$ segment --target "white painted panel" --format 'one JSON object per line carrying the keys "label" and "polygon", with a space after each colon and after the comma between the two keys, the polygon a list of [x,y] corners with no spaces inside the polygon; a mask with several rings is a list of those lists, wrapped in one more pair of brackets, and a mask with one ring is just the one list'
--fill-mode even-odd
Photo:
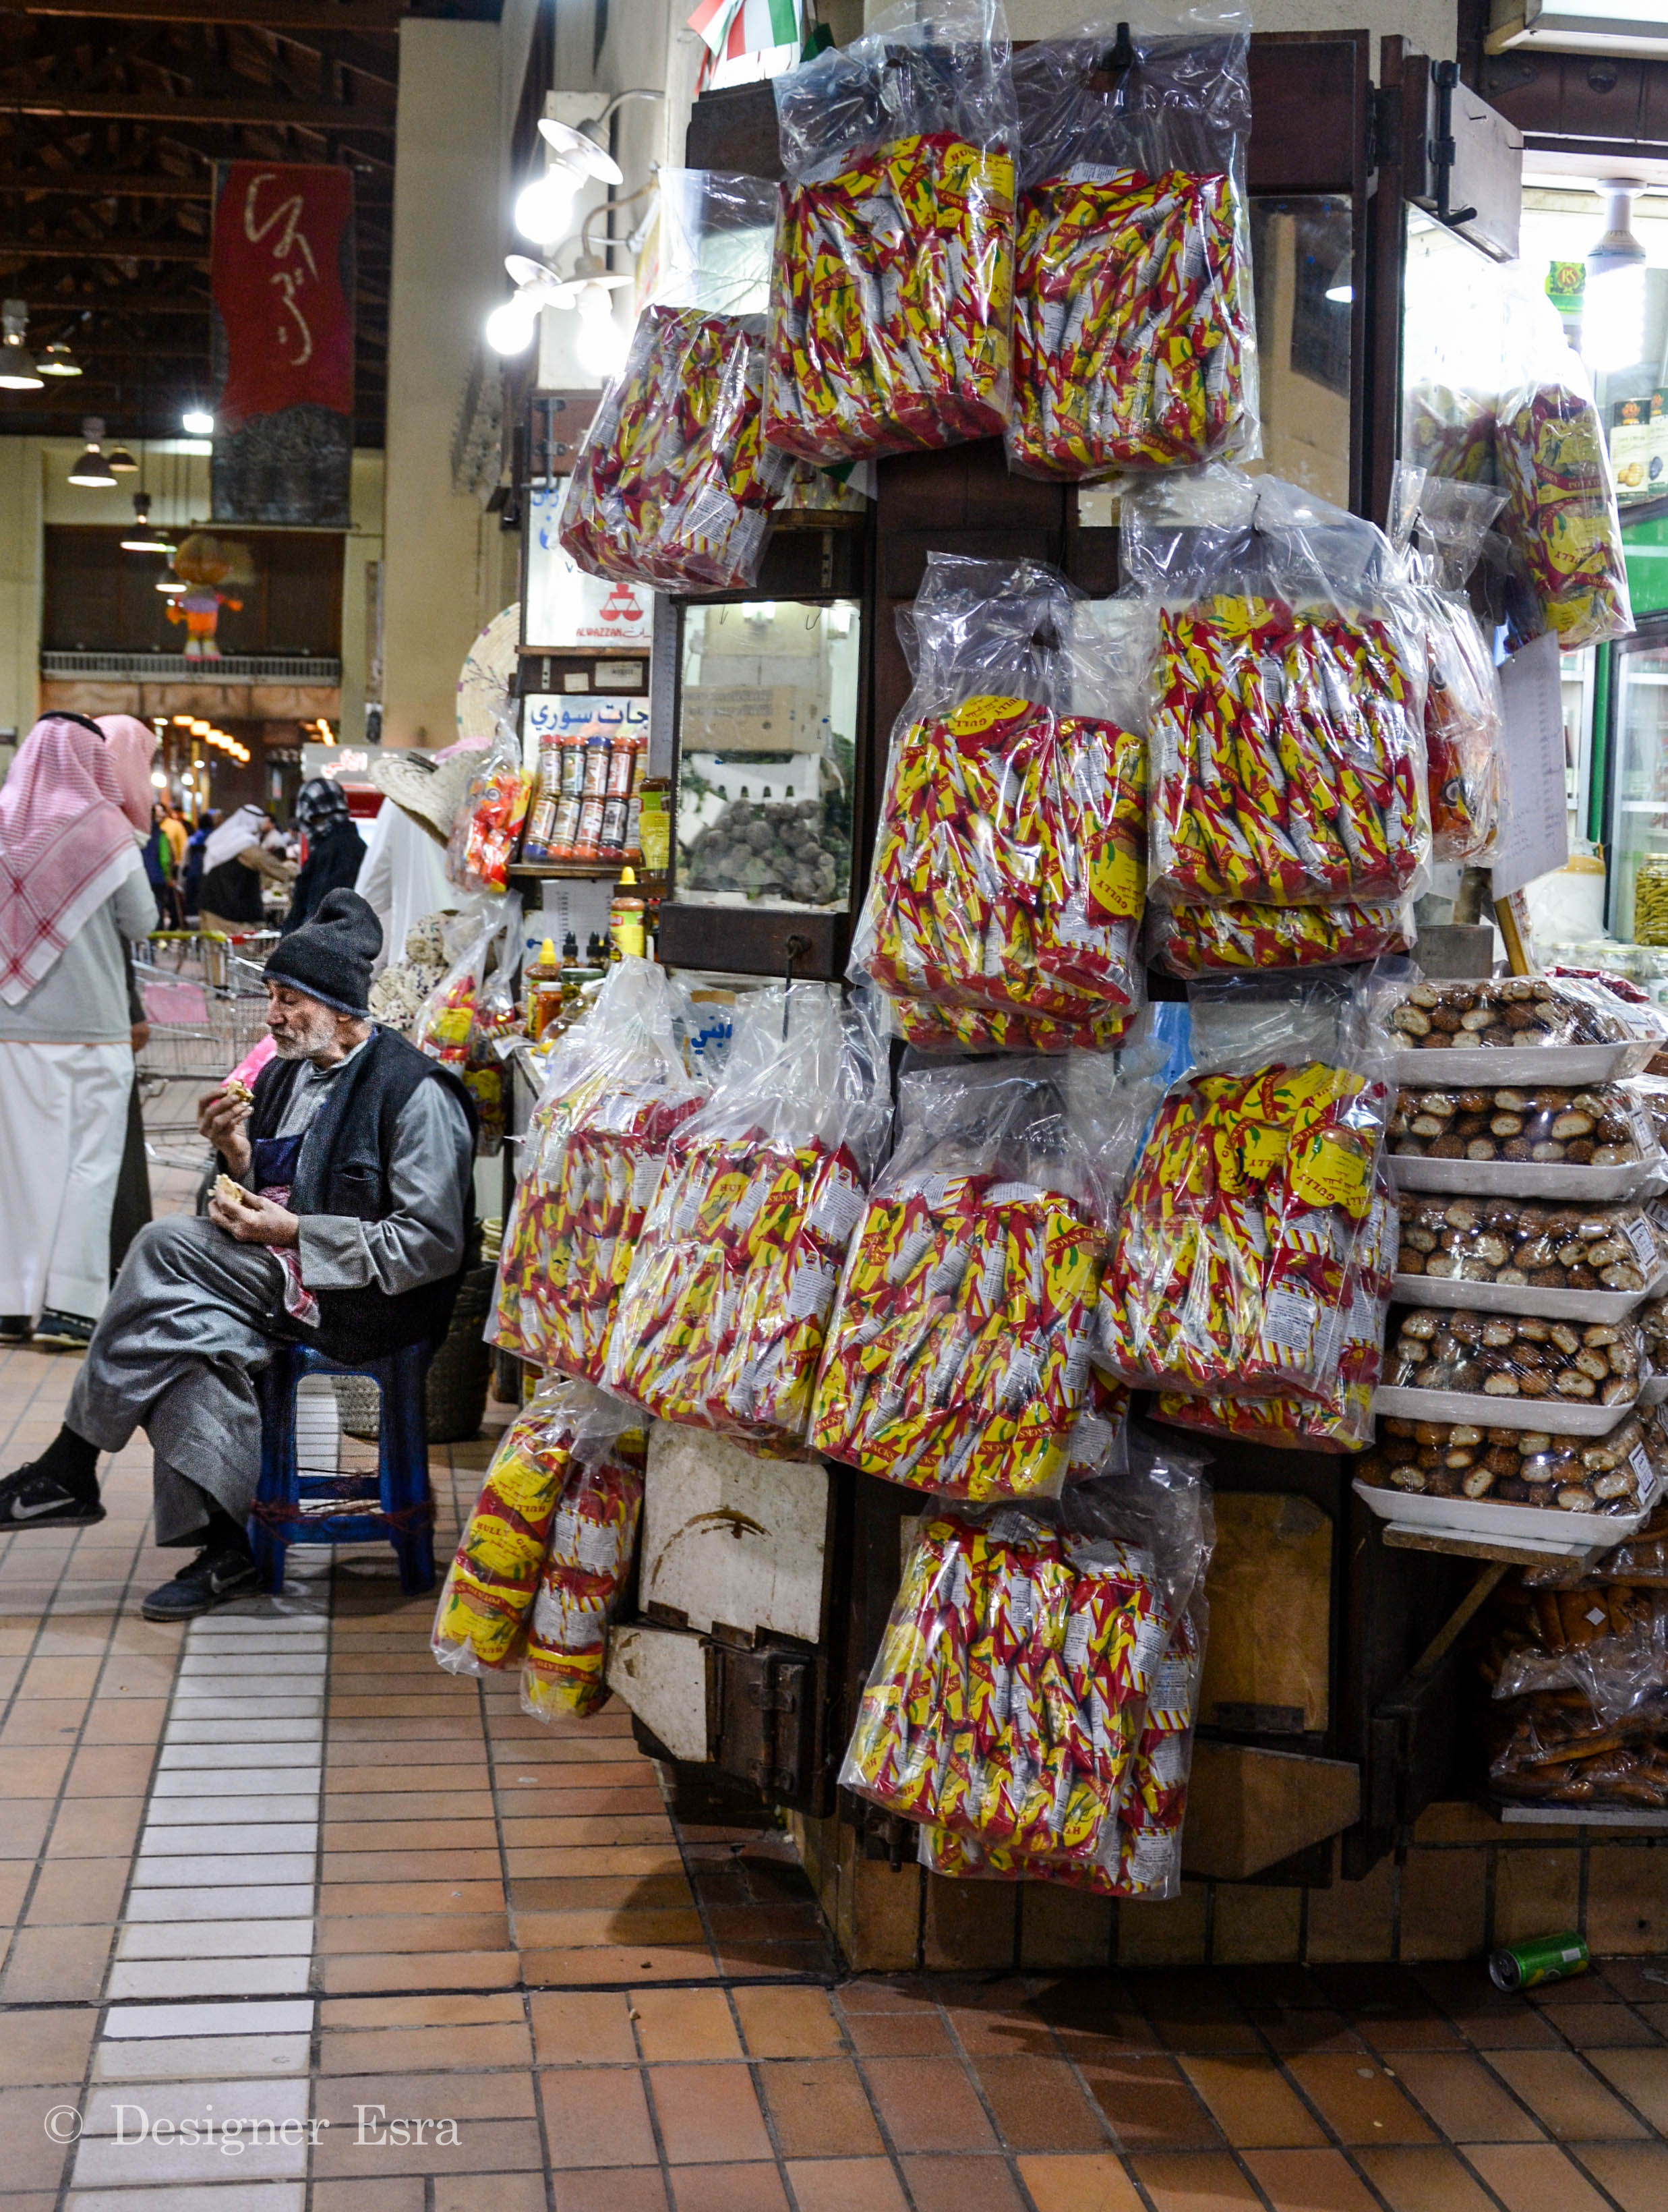
{"label": "white painted panel", "polygon": [[764,1459],[706,1431],[656,1422],[650,1435],[645,1510],[641,1603],[655,1601],[682,1613],[694,1627],[709,1631],[715,1622],[748,1632],[763,1631],[816,1643],[823,1639],[822,1605],[829,1476],[819,1460]]}
{"label": "white painted panel", "polygon": [[702,1764],[708,1759],[705,1650],[697,1636],[688,1632],[642,1626],[628,1626],[610,1632],[606,1678],[610,1686],[676,1759]]}

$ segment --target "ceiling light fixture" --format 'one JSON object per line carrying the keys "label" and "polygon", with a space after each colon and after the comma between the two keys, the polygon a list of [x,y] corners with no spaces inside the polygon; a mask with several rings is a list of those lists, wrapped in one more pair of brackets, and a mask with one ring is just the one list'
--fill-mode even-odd
{"label": "ceiling light fixture", "polygon": [[1591,369],[1604,374],[1634,367],[1643,360],[1646,349],[1646,250],[1629,227],[1632,203],[1641,185],[1629,179],[1605,179],[1595,185],[1608,203],[1605,230],[1588,253],[1582,307],[1580,354]]}
{"label": "ceiling light fixture", "polygon": [[212,436],[215,428],[215,418],[212,413],[198,408],[186,409],[181,417],[181,428],[186,434],[195,437]]}
{"label": "ceiling light fixture", "polygon": [[576,310],[588,325],[606,327],[610,334],[605,339],[597,328],[588,344],[582,332],[577,349],[580,362],[594,374],[613,374],[623,361],[624,333],[613,334],[610,294],[632,282],[628,275],[610,272],[601,257],[583,252],[576,259],[573,274],[565,276],[549,263],[516,253],[505,257],[505,268],[518,288],[514,296],[488,316],[485,333],[488,343],[500,353],[522,351],[533,335],[538,313],[545,307]]}
{"label": "ceiling light fixture", "polygon": [[120,542],[123,550],[134,552],[172,554],[173,549],[170,540],[149,522],[151,499],[149,494],[139,493],[134,495],[135,524]]}
{"label": "ceiling light fixture", "polygon": [[586,131],[544,118],[537,125],[548,149],[546,173],[530,181],[517,196],[513,213],[514,226],[522,235],[544,247],[559,239],[570,222],[576,197],[587,184],[598,183],[616,186],[623,183],[623,173],[611,156]]}
{"label": "ceiling light fixture", "polygon": [[114,472],[120,474],[137,472],[140,464],[130,450],[118,443],[109,449],[105,457],[107,466]]}
{"label": "ceiling light fixture", "polygon": [[36,361],[36,368],[40,376],[66,379],[79,377],[84,373],[67,342],[56,339],[43,349]]}
{"label": "ceiling light fixture", "polygon": [[0,303],[0,390],[38,390],[43,388],[43,380],[25,344],[27,318],[27,303],[13,297]]}
{"label": "ceiling light fixture", "polygon": [[83,419],[81,428],[86,446],[69,472],[67,480],[70,484],[87,489],[113,489],[117,481],[101,450],[100,441],[106,430],[102,418],[88,417]]}

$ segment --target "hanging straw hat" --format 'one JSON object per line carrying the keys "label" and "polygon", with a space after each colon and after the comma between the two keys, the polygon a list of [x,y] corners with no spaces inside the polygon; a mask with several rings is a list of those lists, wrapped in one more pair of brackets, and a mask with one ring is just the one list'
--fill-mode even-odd
{"label": "hanging straw hat", "polygon": [[443,758],[414,750],[373,757],[367,771],[371,784],[444,844],[481,760],[477,750]]}

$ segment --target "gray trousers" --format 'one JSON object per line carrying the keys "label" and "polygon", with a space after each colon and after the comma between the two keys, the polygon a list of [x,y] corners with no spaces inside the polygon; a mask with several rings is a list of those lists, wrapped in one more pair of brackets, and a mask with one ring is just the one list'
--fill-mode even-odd
{"label": "gray trousers", "polygon": [[141,1228],[128,1252],[70,1397],[65,1420],[76,1433],[105,1450],[119,1450],[143,1425],[155,1450],[155,1531],[160,1546],[186,1546],[202,1538],[210,1500],[241,1523],[254,1504],[259,1474],[260,1423],[253,1376],[281,1344],[295,1341],[299,1333],[282,1308],[282,1265],[264,1247],[240,1244],[206,1217],[173,1217]]}

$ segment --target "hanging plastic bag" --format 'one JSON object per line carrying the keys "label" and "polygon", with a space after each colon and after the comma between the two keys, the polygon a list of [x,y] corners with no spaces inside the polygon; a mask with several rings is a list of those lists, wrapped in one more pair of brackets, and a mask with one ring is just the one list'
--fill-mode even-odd
{"label": "hanging plastic bag", "polygon": [[662,263],[653,296],[639,315],[623,370],[607,387],[577,457],[561,512],[560,541],[579,567],[593,574],[666,591],[737,590],[756,582],[772,513],[792,466],[788,456],[763,443],[761,428],[765,317],[777,207],[776,188],[755,178],[665,167],[658,172]]}
{"label": "hanging plastic bag", "polygon": [[1292,1021],[1337,1008],[1347,1030],[1354,1019],[1351,994],[1323,978],[1289,982],[1261,978],[1210,980],[1190,987],[1190,1001],[1223,1024],[1220,1047],[1195,1023],[1196,1068],[1168,1091],[1130,1180],[1101,1291],[1095,1361],[1109,1376],[1133,1386],[1203,1397],[1290,1395],[1325,1405],[1336,1386],[1350,1303],[1373,1220],[1377,1171],[1392,1093],[1336,1061],[1302,1058]]}
{"label": "hanging plastic bag", "polygon": [[617,1304],[672,1132],[701,1104],[706,1091],[685,1073],[673,1031],[673,1002],[664,972],[651,962],[628,955],[610,970],[591,1012],[563,1036],[553,1053],[526,1138],[522,1176],[506,1231],[489,1340],[537,1366],[600,1382]]}
{"label": "hanging plastic bag", "polygon": [[710,1102],[680,1127],[668,1146],[665,1172],[637,1243],[612,1339],[605,1382],[664,1419],[709,1427],[776,1449],[804,1442],[827,1327],[843,1266],[891,1115],[886,1050],[868,1009],[855,1000],[845,1009],[826,987],[810,984],[754,992],[738,1006],[728,1064]]}
{"label": "hanging plastic bag", "polygon": [[773,80],[785,176],[772,289],[765,434],[769,442],[813,463],[832,463],[956,442],[1002,432],[1009,414],[1016,129],[1007,25],[998,0],[908,0],[876,18],[863,36]]}
{"label": "hanging plastic bag", "polygon": [[[1102,22],[1020,49],[1013,64],[1022,144],[1015,287],[1014,413],[1005,434],[1010,464],[1019,471],[1082,482],[1123,471],[1191,465],[1259,452],[1255,327],[1244,166],[1250,122],[1247,14],[1198,9],[1185,16]],[[1125,30],[1131,60],[1116,58]]]}
{"label": "hanging plastic bag", "polygon": [[596,1391],[572,1443],[562,1486],[554,1509],[549,1546],[527,1628],[520,1696],[521,1710],[546,1723],[561,1713],[581,1717],[598,1710],[610,1696],[604,1678],[607,1631],[625,1592],[634,1562],[645,1481],[647,1428],[637,1410]]}
{"label": "hanging plastic bag", "polygon": [[493,894],[504,893],[531,794],[531,781],[523,771],[521,739],[512,721],[500,714],[494,738],[480,757],[464,802],[454,818],[447,845],[446,871],[449,879],[461,889]]}
{"label": "hanging plastic bag", "polygon": [[1236,902],[1168,909],[1155,907],[1149,911],[1149,939],[1151,957],[1173,975],[1187,977],[1250,970],[1292,969],[1355,963],[1412,951],[1417,939],[1413,899],[1408,898],[1376,904],[1341,902],[1319,906],[1283,907]]}
{"label": "hanging plastic bag", "polygon": [[432,1649],[440,1667],[457,1674],[506,1669],[520,1659],[556,1509],[577,1438],[601,1395],[583,1383],[548,1376],[504,1432],[446,1579],[433,1631]]}
{"label": "hanging plastic bag", "polygon": [[1121,672],[1115,643],[1094,624],[1077,590],[1052,568],[930,554],[924,590],[899,623],[917,678],[895,732],[870,888],[853,943],[852,965],[901,1004],[900,1024],[914,1042],[947,1028],[946,1043],[996,1044],[1000,1018],[1016,1026],[1016,1049],[1062,1048],[1115,1036],[1143,991],[1137,944],[1145,877],[1145,744],[1117,719]]}
{"label": "hanging plastic bag", "polygon": [[1507,331],[1508,382],[1499,400],[1496,441],[1499,476],[1509,495],[1501,526],[1528,574],[1545,629],[1555,632],[1566,652],[1630,635],[1634,626],[1613,472],[1587,370],[1568,343],[1551,302],[1525,291],[1511,300]]}
{"label": "hanging plastic bag", "polygon": [[1106,1200],[1091,1149],[1068,1112],[1064,1071],[1034,1060],[918,1069],[901,1079],[896,1150],[875,1186],[850,1249],[816,1390],[811,1441],[816,1449],[892,1480],[944,1495],[982,1500],[1058,1491],[1087,1382],[1094,1304],[1107,1246]]}
{"label": "hanging plastic bag", "polygon": [[1196,477],[1155,477],[1125,491],[1121,550],[1129,592],[1146,602],[1151,620],[1149,896],[1174,908],[1243,902],[1275,907],[1396,902],[1412,890],[1430,849],[1422,725],[1423,651],[1389,543],[1377,529],[1280,480],[1214,466]]}

